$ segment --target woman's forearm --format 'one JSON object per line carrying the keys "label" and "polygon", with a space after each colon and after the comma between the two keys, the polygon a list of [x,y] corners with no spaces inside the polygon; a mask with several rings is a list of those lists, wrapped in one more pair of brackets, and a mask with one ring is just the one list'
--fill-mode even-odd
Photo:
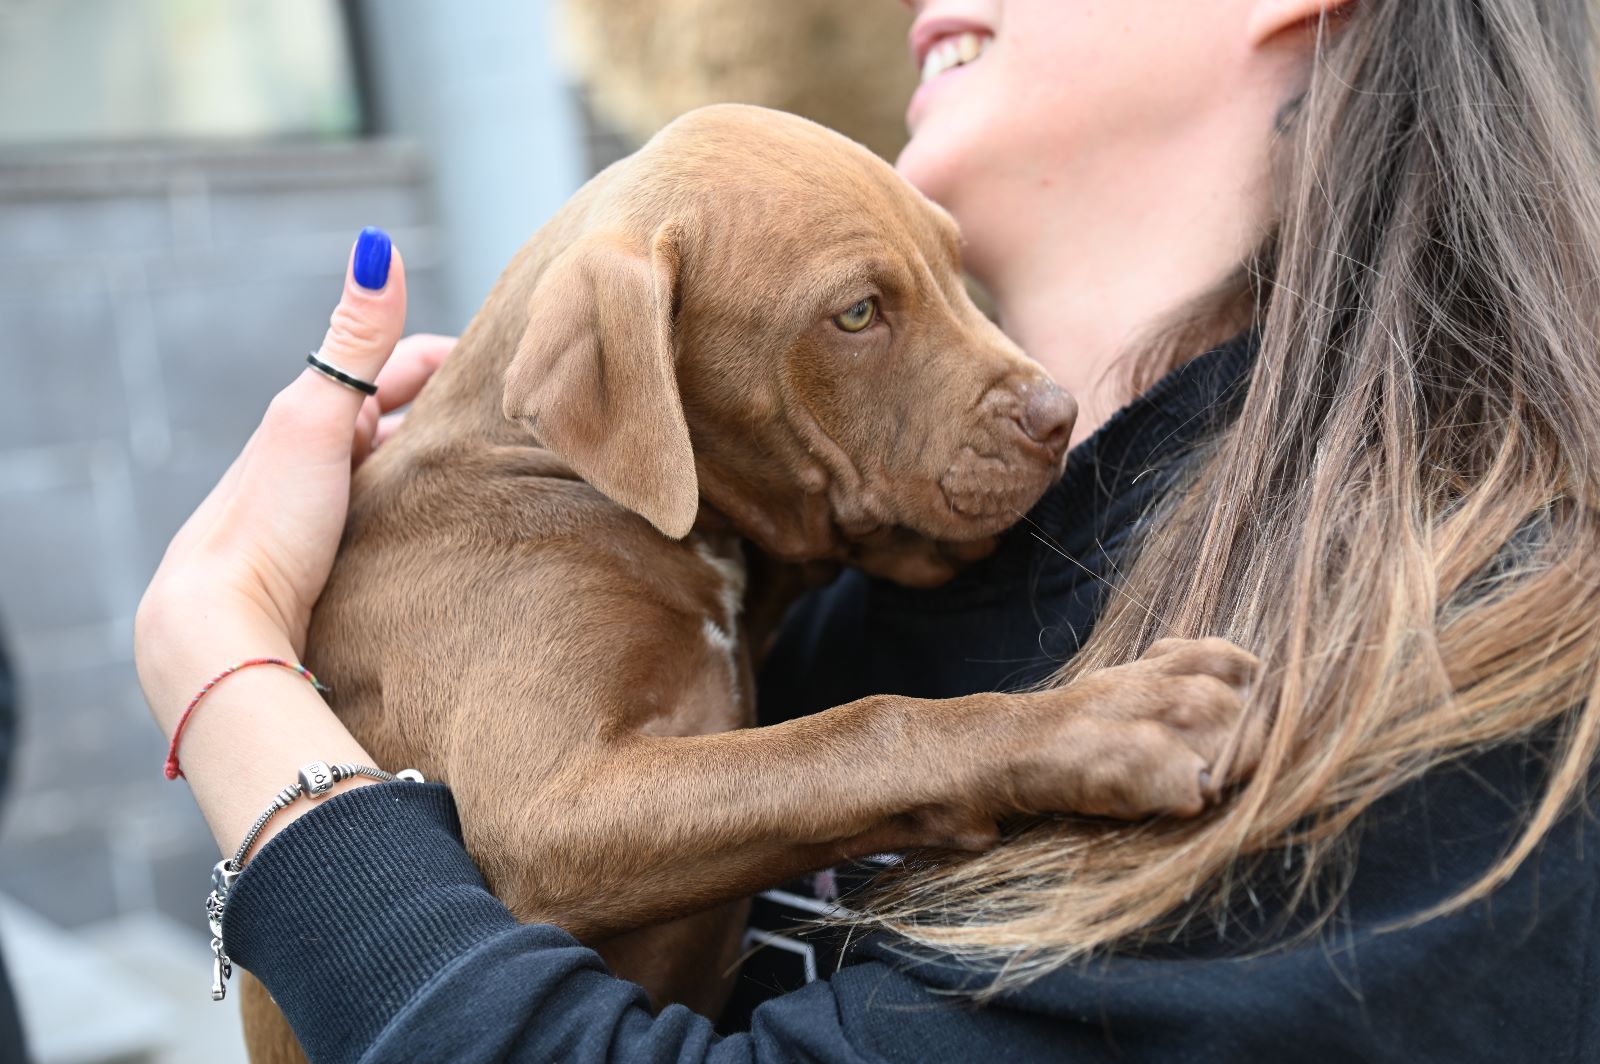
{"label": "woman's forearm", "polygon": [[[389,783],[319,807],[262,850],[241,876],[228,903],[227,938],[235,960],[262,980],[296,1031],[310,1059],[327,1062],[444,1060],[601,1062],[655,1060],[723,1064],[792,1057],[784,1045],[785,1024],[756,1024],[753,1032],[718,1040],[708,1019],[677,1005],[653,1016],[642,988],[610,976],[600,958],[563,931],[547,925],[520,925],[489,891],[461,845],[455,808],[445,787]],[[790,1017],[788,1030],[805,1030],[809,1061],[861,1060],[839,1023],[839,1011],[825,983],[771,1005]]]}

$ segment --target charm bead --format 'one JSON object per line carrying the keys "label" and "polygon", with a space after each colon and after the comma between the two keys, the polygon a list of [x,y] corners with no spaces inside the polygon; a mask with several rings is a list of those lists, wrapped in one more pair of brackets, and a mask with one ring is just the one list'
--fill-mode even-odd
{"label": "charm bead", "polygon": [[337,778],[331,767],[324,761],[315,761],[302,766],[298,774],[298,780],[306,795],[313,798],[321,796],[332,788]]}

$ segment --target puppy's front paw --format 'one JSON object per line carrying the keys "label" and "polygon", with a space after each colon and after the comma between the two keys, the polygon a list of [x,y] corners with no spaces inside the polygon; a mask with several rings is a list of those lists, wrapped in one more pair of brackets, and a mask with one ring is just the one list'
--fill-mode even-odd
{"label": "puppy's front paw", "polygon": [[1033,812],[1075,812],[1132,819],[1161,813],[1194,816],[1216,799],[1228,781],[1246,777],[1258,761],[1265,732],[1260,721],[1243,719],[1246,690],[1261,666],[1258,659],[1223,639],[1161,640],[1136,662],[1093,673],[1062,689],[1035,697],[1055,700],[1043,710],[1057,714],[1053,728],[1043,721],[1044,740],[1034,755],[1026,756],[1016,782],[1020,803]]}

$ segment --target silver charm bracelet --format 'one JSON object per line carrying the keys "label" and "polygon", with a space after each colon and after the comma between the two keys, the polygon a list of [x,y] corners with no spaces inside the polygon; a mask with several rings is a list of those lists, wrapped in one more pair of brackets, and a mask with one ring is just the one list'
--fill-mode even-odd
{"label": "silver charm bracelet", "polygon": [[330,765],[321,760],[305,764],[299,771],[297,781],[279,792],[270,804],[256,819],[232,857],[218,862],[212,872],[213,887],[204,905],[211,935],[211,949],[213,956],[211,996],[214,1001],[222,1001],[226,995],[226,983],[232,973],[232,964],[223,944],[222,922],[228,896],[243,867],[244,859],[268,822],[280,811],[302,796],[315,800],[325,795],[337,782],[359,776],[382,782],[405,781],[424,783],[423,774],[412,768],[393,774],[368,766],[346,763]]}

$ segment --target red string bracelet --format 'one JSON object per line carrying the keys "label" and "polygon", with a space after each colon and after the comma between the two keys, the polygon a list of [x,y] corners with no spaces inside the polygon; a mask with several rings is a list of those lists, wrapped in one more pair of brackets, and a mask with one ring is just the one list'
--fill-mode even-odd
{"label": "red string bracelet", "polygon": [[229,676],[244,669],[256,666],[277,666],[294,672],[305,678],[318,692],[325,692],[329,689],[321,684],[311,672],[301,664],[278,658],[266,657],[245,660],[226,669],[208,681],[189,702],[178,722],[173,734],[164,768],[164,775],[169,780],[174,780],[184,775],[179,765],[178,752],[180,740],[188,720],[201,701],[216,685]]}

